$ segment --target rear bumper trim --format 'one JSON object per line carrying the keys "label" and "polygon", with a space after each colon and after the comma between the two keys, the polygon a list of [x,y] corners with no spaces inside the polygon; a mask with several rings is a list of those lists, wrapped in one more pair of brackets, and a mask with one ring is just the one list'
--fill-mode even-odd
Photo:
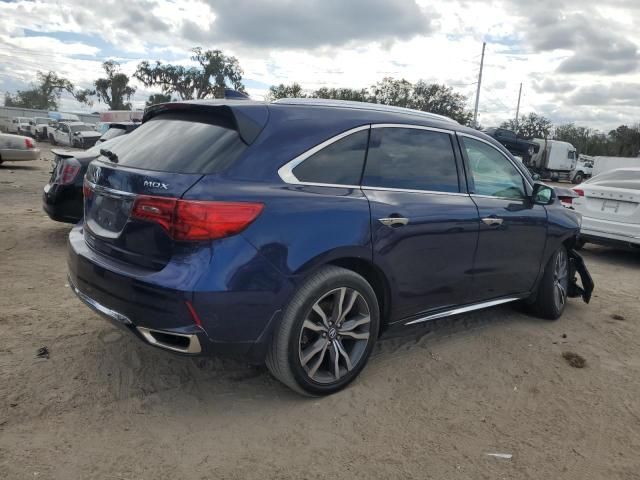
{"label": "rear bumper trim", "polygon": [[79,290],[68,276],[68,281],[71,288],[81,301],[97,312],[125,325],[133,325],[130,319],[126,316],[101,304]]}

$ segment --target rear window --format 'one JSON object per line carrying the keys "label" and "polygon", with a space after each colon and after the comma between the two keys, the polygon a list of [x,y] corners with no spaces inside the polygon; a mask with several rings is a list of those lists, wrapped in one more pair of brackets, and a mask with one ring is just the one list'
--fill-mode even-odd
{"label": "rear window", "polygon": [[118,156],[118,165],[148,170],[179,173],[195,173],[208,174],[222,171],[241,156],[247,147],[236,131],[227,124],[220,125],[210,116],[199,114],[172,113],[160,115],[144,123],[128,135],[122,136],[123,140],[109,149]]}
{"label": "rear window", "polygon": [[109,139],[117,137],[126,133],[126,128],[119,126],[114,126],[110,128],[101,136],[103,137],[99,138],[103,141],[109,140]]}

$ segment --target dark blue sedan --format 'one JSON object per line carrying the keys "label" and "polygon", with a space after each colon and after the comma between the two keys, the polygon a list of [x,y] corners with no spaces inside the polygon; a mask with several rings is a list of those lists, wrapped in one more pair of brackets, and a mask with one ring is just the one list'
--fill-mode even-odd
{"label": "dark blue sedan", "polygon": [[88,305],[152,346],[188,355],[207,354],[235,355],[256,363],[266,363],[273,375],[295,390],[308,395],[330,394],[348,385],[364,367],[377,337],[386,330],[510,302],[522,302],[543,318],[556,319],[562,314],[569,296],[589,300],[594,285],[580,257],[573,249],[580,231],[580,216],[560,205],[553,188],[534,182],[528,173],[496,140],[444,117],[410,110],[362,103],[313,100],[282,100],[269,104],[242,100],[169,103],[148,108],[142,125],[91,163],[84,184],[84,220],[69,233],[69,278],[74,291]]}

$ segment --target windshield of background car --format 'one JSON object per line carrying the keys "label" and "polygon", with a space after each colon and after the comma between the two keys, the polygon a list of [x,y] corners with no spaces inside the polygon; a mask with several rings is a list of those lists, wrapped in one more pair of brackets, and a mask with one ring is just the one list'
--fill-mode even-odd
{"label": "windshield of background car", "polygon": [[[225,122],[218,122],[212,115],[198,114],[194,112],[176,112],[161,114],[149,120],[129,134],[121,136],[124,140],[108,150],[118,155],[118,165],[149,170],[179,173],[196,173],[207,174],[220,172],[229,166],[245,152],[247,146],[241,139],[237,131]],[[107,148],[103,142],[102,148]]]}
{"label": "windshield of background car", "polygon": [[70,129],[72,133],[83,131],[92,131],[94,130],[85,125],[72,125],[71,124]]}
{"label": "windshield of background car", "polygon": [[111,139],[122,135],[126,133],[126,128],[122,127],[117,127],[113,126],[107,130],[100,138],[103,141]]}

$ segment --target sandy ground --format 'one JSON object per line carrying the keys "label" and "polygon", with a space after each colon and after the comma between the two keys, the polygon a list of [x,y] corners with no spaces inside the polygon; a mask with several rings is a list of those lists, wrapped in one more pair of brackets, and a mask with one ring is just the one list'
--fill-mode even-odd
{"label": "sandy ground", "polygon": [[[66,285],[65,239],[71,226],[50,221],[41,210],[41,190],[48,177],[49,163],[39,161],[0,166],[0,479],[254,479],[280,478],[553,479],[640,479],[640,255],[589,245],[584,253],[596,283],[595,296],[590,306],[573,299],[558,322],[547,322],[523,314],[507,306],[432,324],[424,329],[381,341],[364,373],[349,389],[328,398],[310,400],[297,396],[271,378],[266,370],[228,361],[181,358],[155,350],[119,332],[79,302]],[[585,369],[571,368],[561,353],[572,350],[587,359]],[[35,358],[39,347],[50,349],[50,359]],[[512,459],[494,458],[488,453],[512,454]]]}

